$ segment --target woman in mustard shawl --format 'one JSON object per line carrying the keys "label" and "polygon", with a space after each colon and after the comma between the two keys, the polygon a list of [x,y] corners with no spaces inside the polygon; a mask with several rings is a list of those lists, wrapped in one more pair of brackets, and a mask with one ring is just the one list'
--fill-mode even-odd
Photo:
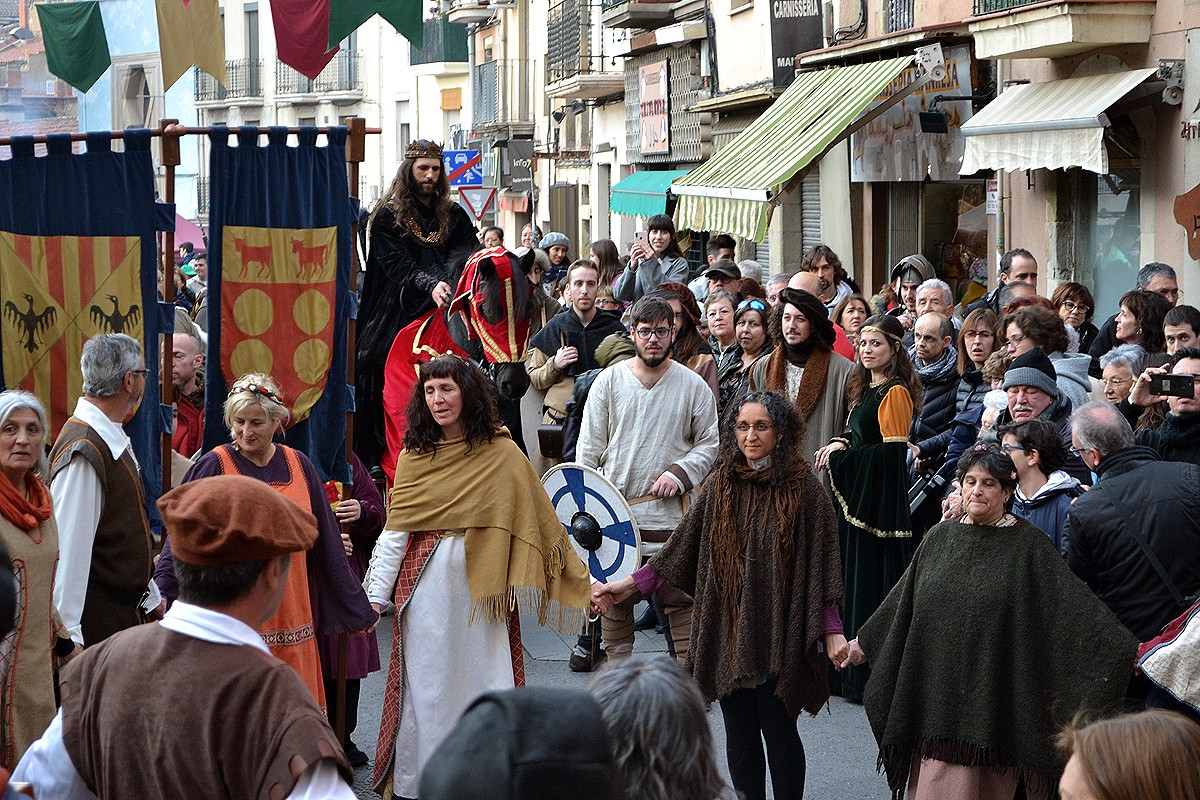
{"label": "woman in mustard shawl", "polygon": [[394,598],[397,621],[375,763],[375,787],[383,797],[416,797],[422,766],[469,704],[481,693],[525,685],[518,610],[536,613],[540,625],[549,618],[563,632],[580,630],[590,603],[587,569],[575,553],[531,465],[501,425],[491,387],[476,364],[449,354],[422,365],[415,392],[407,407],[408,427],[389,502],[387,522],[374,551],[364,586],[377,610]]}

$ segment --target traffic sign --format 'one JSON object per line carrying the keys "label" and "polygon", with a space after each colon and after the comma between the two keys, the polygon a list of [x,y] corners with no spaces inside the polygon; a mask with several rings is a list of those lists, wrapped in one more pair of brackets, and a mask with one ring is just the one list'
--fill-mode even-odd
{"label": "traffic sign", "polygon": [[481,222],[487,211],[493,202],[497,191],[496,187],[480,187],[476,188],[459,188],[459,196],[463,205],[477,222]]}
{"label": "traffic sign", "polygon": [[483,182],[482,162],[480,150],[444,151],[444,163],[450,185],[455,187],[468,186],[481,186]]}

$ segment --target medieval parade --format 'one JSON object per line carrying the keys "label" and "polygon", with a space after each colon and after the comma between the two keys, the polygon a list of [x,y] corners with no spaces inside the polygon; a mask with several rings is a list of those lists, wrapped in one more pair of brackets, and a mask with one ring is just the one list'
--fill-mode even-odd
{"label": "medieval parade", "polygon": [[1200,800],[1200,16],[1180,0],[0,0],[0,800],[155,800],[179,797],[281,800]]}

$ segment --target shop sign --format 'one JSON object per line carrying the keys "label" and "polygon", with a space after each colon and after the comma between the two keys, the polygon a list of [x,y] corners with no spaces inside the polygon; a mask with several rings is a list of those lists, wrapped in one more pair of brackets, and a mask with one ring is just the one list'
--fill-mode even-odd
{"label": "shop sign", "polygon": [[669,75],[668,60],[664,59],[639,67],[638,74],[640,118],[640,143],[639,150],[642,155],[665,155],[670,153],[669,126]]}
{"label": "shop sign", "polygon": [[821,48],[823,43],[822,0],[773,0],[770,4],[771,16],[771,34],[774,86],[778,88],[785,88],[793,82],[795,75],[795,58],[797,54]]}
{"label": "shop sign", "polygon": [[1189,257],[1194,260],[1200,260],[1200,184],[1187,192],[1176,197],[1173,206],[1174,217],[1177,223],[1183,227],[1186,233],[1186,242]]}
{"label": "shop sign", "polygon": [[[932,110],[933,101],[938,95],[967,97],[972,94],[970,49],[967,45],[944,48],[947,76],[939,81],[930,80],[850,137],[852,180],[856,182],[881,182],[958,180],[965,148],[961,127],[973,114],[971,100],[940,102],[936,110],[947,114],[948,134],[921,133],[918,112]],[[918,66],[910,67],[875,99],[869,108],[876,107],[920,77]]]}
{"label": "shop sign", "polygon": [[999,183],[998,179],[990,179],[986,181],[986,209],[985,213],[990,216],[1000,214],[1000,202]]}
{"label": "shop sign", "polygon": [[508,188],[515,191],[532,191],[532,181],[534,146],[532,139],[510,139],[506,146],[506,172],[509,178]]}

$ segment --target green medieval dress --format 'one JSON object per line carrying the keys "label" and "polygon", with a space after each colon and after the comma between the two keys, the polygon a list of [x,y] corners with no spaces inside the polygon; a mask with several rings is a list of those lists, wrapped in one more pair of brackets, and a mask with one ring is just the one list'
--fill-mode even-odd
{"label": "green medieval dress", "polygon": [[[853,639],[864,622],[874,613],[907,567],[914,550],[908,500],[907,442],[913,416],[913,401],[906,387],[893,379],[870,387],[849,415],[848,449],[832,453],[829,459],[830,479],[838,516],[843,566],[844,602],[842,621],[847,639]],[[831,674],[831,690],[845,698],[861,702],[870,669],[866,665]]]}

